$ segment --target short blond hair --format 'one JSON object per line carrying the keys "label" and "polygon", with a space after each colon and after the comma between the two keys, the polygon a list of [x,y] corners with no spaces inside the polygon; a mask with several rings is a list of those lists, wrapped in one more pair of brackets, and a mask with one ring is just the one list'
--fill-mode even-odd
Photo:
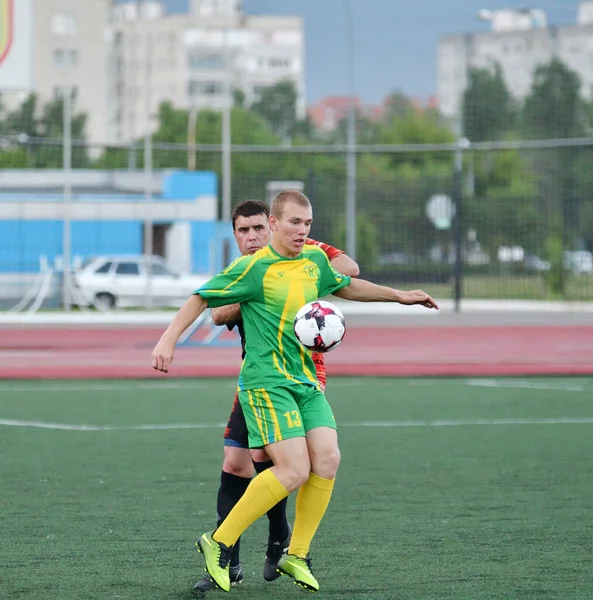
{"label": "short blond hair", "polygon": [[281,218],[286,204],[291,202],[305,208],[310,208],[311,204],[306,195],[297,190],[287,190],[278,194],[272,201],[269,213],[277,218]]}

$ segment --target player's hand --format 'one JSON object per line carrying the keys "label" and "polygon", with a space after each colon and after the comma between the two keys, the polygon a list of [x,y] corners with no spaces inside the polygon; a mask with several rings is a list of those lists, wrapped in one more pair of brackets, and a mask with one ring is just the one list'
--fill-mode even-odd
{"label": "player's hand", "polygon": [[431,296],[421,290],[415,290],[411,291],[398,291],[398,303],[405,305],[421,305],[430,309],[439,309],[438,305]]}
{"label": "player's hand", "polygon": [[152,355],[152,367],[156,370],[167,373],[170,366],[173,360],[174,355],[175,343],[165,338],[161,338],[153,350]]}

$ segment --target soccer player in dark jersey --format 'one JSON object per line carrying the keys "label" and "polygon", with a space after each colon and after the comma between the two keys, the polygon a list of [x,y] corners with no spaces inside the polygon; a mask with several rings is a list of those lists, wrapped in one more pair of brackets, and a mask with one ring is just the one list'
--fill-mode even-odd
{"label": "soccer player in dark jersey", "polygon": [[[273,463],[263,449],[249,449],[247,422],[237,395],[235,395],[232,411],[224,433],[224,458],[217,500],[217,527],[221,524],[245,491],[251,480],[254,468],[258,474],[271,467]],[[268,245],[271,235],[269,224],[269,206],[260,200],[246,200],[239,203],[234,209],[231,216],[235,240],[242,255],[250,255]],[[264,579],[271,582],[280,576],[276,565],[284,552],[288,550],[290,539],[290,528],[286,515],[287,497],[268,511],[269,527],[268,547],[264,565]],[[327,255],[332,266],[338,271],[346,275],[355,276],[359,274],[359,266],[342,251],[324,243],[308,238],[306,244],[319,246]],[[245,336],[239,304],[211,309],[215,325],[225,325],[231,330],[237,326],[240,335],[242,347],[242,357],[245,358]],[[230,564],[230,580],[233,585],[243,582],[244,574],[240,564],[240,538],[233,547]],[[312,358],[315,364],[317,380],[324,391],[326,383],[326,375],[323,354],[313,353]],[[194,585],[194,592],[204,592],[217,587],[208,575]]]}
{"label": "soccer player in dark jersey", "polygon": [[336,423],[331,409],[314,374],[315,368],[310,355],[297,340],[292,326],[295,315],[304,304],[331,294],[350,300],[365,302],[392,302],[438,309],[437,303],[422,290],[401,291],[340,274],[331,267],[327,255],[317,246],[305,244],[313,221],[311,204],[304,194],[291,190],[279,194],[272,203],[270,211],[271,243],[254,254],[240,258],[196,291],[178,312],[153,349],[152,368],[168,373],[178,338],[207,308],[240,303],[248,350],[238,380],[239,397],[248,425],[250,447],[264,447],[275,465],[253,478],[245,492],[219,528],[200,537],[197,547],[204,555],[207,572],[222,590],[230,591],[229,565],[233,546],[241,535],[250,525],[293,491],[297,490],[295,523],[288,552],[278,561],[278,569],[310,591],[319,591],[319,584],[312,571],[309,548],[330,501],[340,460]]}

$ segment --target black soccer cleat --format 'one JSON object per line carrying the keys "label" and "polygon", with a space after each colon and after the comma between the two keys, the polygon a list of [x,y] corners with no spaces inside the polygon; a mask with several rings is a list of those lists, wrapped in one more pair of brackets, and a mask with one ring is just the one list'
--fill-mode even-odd
{"label": "black soccer cleat", "polygon": [[264,579],[267,581],[273,581],[279,578],[280,574],[278,571],[278,563],[280,559],[288,550],[290,544],[292,532],[292,528],[289,523],[289,532],[287,537],[284,541],[276,542],[268,539],[268,545],[264,567]]}

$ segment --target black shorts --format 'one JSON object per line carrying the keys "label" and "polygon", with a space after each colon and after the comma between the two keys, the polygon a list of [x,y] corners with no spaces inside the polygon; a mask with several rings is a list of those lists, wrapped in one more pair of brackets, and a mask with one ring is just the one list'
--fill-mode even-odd
{"label": "black shorts", "polygon": [[224,434],[224,445],[238,448],[249,449],[248,430],[243,410],[238,398],[238,394],[236,394],[234,400],[232,409]]}

